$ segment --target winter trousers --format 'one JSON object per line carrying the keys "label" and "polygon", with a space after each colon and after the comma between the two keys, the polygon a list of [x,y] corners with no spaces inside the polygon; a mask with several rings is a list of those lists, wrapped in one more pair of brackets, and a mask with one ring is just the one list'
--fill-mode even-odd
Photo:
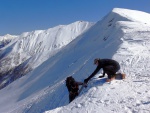
{"label": "winter trousers", "polygon": [[108,75],[108,79],[110,79],[114,77],[116,73],[120,68],[121,67],[109,66],[105,66],[103,69],[106,74]]}
{"label": "winter trousers", "polygon": [[75,99],[76,97],[77,95],[78,97],[78,92],[74,93],[70,92],[69,95],[69,103]]}

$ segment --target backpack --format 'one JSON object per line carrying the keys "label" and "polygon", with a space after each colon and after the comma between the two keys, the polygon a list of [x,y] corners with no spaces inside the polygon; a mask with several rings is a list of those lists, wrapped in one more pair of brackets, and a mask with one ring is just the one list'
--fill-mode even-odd
{"label": "backpack", "polygon": [[75,80],[72,76],[70,76],[66,78],[66,85],[69,92],[74,93],[78,93],[79,87],[79,86]]}

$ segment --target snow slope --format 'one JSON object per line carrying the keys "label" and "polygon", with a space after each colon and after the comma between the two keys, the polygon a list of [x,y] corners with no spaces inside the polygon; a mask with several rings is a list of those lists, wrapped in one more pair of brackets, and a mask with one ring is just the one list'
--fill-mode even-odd
{"label": "snow slope", "polygon": [[[127,18],[129,19],[130,14],[134,13],[135,17],[132,14],[132,19],[129,21],[117,21],[117,25],[118,29],[121,29],[123,35],[118,39],[120,40],[114,40],[109,44],[108,42],[107,44],[104,52],[98,51],[101,53],[105,53],[110,50],[109,49],[113,50],[115,44],[116,46],[116,41],[121,41],[118,48],[117,49],[112,56],[108,56],[120,62],[122,68],[121,71],[126,73],[127,75],[127,79],[123,81],[113,81],[110,83],[105,83],[104,85],[104,79],[98,79],[95,77],[91,82],[88,88],[74,101],[66,106],[61,107],[45,112],[46,113],[78,113],[82,112],[87,113],[117,113],[115,112],[122,113],[149,113],[150,111],[150,73],[150,55],[149,57],[150,51],[150,27],[149,22],[145,23],[145,20],[150,20],[150,15],[145,13],[147,15],[142,14],[145,14],[138,11],[135,11],[123,9],[115,9],[112,11],[120,15],[128,15]],[[137,19],[137,15],[142,15],[142,17],[141,21],[139,18]],[[119,37],[114,37],[117,38]]]}
{"label": "snow slope", "polygon": [[[17,80],[11,84],[0,91],[0,96],[3,97],[0,101],[0,112],[5,113],[43,113],[41,112],[50,113],[82,113],[80,112],[89,113],[130,113],[134,112],[143,113],[149,113],[150,111],[150,69],[150,26],[149,21],[145,22],[147,20],[150,20],[150,14],[142,12],[125,9],[121,9],[115,8],[107,15],[100,21],[98,22],[83,34],[78,37],[62,49],[58,53],[51,57],[45,62],[27,75]],[[85,89],[83,91],[72,103],[68,104],[68,94],[67,90],[65,86],[65,78],[71,75],[78,81],[82,81],[91,74],[96,67],[93,64],[93,60],[98,57],[103,58],[109,58],[116,59],[120,63],[121,67],[120,72],[126,73],[127,77],[125,80],[115,80],[109,83],[105,83],[105,78],[100,79],[96,78],[102,73],[96,75],[89,83],[88,87]],[[137,19],[137,15],[142,15],[142,17]]]}

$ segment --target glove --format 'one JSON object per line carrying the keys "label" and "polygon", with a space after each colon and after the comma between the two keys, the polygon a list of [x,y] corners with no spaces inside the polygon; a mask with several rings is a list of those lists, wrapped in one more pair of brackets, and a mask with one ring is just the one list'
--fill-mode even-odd
{"label": "glove", "polygon": [[84,79],[84,83],[87,83],[89,80],[88,79]]}
{"label": "glove", "polygon": [[99,78],[103,78],[105,76],[99,76]]}

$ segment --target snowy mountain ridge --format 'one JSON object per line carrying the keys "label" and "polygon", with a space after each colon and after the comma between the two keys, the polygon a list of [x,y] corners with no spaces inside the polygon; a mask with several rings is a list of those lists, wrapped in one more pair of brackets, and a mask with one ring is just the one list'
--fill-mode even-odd
{"label": "snowy mountain ridge", "polygon": [[[59,102],[66,102],[62,99],[58,102],[61,107],[56,108],[44,113],[75,113],[79,112],[92,113],[117,113],[115,112],[123,113],[127,113],[125,112],[131,113],[135,112],[142,113],[149,113],[150,103],[149,101],[150,97],[150,87],[149,89],[150,81],[150,55],[149,57],[150,51],[150,24],[149,26],[150,18],[150,14],[133,10],[115,8],[105,17],[100,21],[95,24],[94,29],[91,33],[87,33],[87,34],[84,38],[88,36],[92,33],[92,34],[96,34],[96,29],[97,31],[101,30],[101,33],[99,33],[99,38],[96,37],[97,35],[92,39],[89,37],[81,41],[87,43],[86,49],[89,50],[91,48],[88,59],[84,58],[84,61],[80,64],[83,64],[79,70],[79,72],[77,71],[72,75],[78,80],[82,80],[94,71],[93,66],[89,66],[94,62],[92,60],[100,56],[100,58],[111,58],[116,60],[120,63],[121,67],[120,73],[126,73],[127,77],[124,81],[113,81],[110,83],[105,83],[106,78],[100,79],[96,78],[102,73],[96,75],[90,82],[87,89],[84,89],[83,93],[76,99],[71,103],[67,105],[63,104],[62,107]],[[87,44],[90,39],[94,44]],[[140,15],[143,16],[140,18],[136,18]],[[80,45],[80,50],[83,45]],[[85,53],[90,51],[85,51]],[[53,105],[51,105],[51,103],[49,107]],[[84,41],[88,40],[87,42]]]}
{"label": "snowy mountain ridge", "polygon": [[7,34],[3,36],[0,36],[0,41],[6,40],[10,40],[16,38],[18,36],[14,35]]}
{"label": "snowy mountain ridge", "polygon": [[114,8],[112,11],[112,12],[120,15],[121,16],[126,18],[135,22],[140,22],[146,24],[150,24],[149,18],[150,20],[150,15],[147,13],[140,11],[133,10],[125,9],[120,10],[120,8]]}
{"label": "snowy mountain ridge", "polygon": [[[149,20],[149,14],[137,11],[121,9],[117,9],[119,8],[113,10],[101,20],[96,23],[85,32],[81,35],[76,38],[58,52],[52,57],[47,60],[25,76],[22,77],[0,91],[0,96],[3,97],[0,101],[0,112],[7,113],[43,113],[41,112],[50,113],[75,113],[79,112],[90,113],[117,113],[115,112],[124,113],[130,113],[134,112],[145,113],[149,113],[150,103],[149,101],[150,97],[150,62],[150,45],[150,25],[144,23],[145,20]],[[121,71],[127,75],[125,80],[115,80],[109,83],[105,82],[106,78],[101,79],[97,77],[103,72],[98,73],[89,83],[88,87],[82,91],[80,95],[72,102],[69,105],[68,100],[68,92],[65,86],[65,78],[71,75],[78,81],[82,81],[92,73],[96,67],[93,64],[93,60],[96,58],[109,58],[117,60],[121,66]],[[138,15],[142,15],[143,18],[137,20]],[[135,12],[134,15],[130,15],[130,12]],[[126,13],[126,16],[122,15]]]}
{"label": "snowy mountain ridge", "polygon": [[0,36],[0,48],[4,47],[5,46],[11,42],[13,40],[18,37],[18,36],[7,34],[3,36]]}
{"label": "snowy mountain ridge", "polygon": [[[78,21],[67,25],[60,25],[53,28],[47,29],[49,30],[37,30],[35,31],[22,33],[22,34],[13,40],[6,46],[1,49],[0,54],[0,72],[2,79],[0,85],[0,87],[4,87],[5,85],[10,83],[20,77],[24,75],[38,66],[50,57],[57,53],[58,51],[73,40],[78,36],[80,35],[90,27],[95,23],[93,23],[82,21]],[[20,70],[20,72],[17,71]]]}

